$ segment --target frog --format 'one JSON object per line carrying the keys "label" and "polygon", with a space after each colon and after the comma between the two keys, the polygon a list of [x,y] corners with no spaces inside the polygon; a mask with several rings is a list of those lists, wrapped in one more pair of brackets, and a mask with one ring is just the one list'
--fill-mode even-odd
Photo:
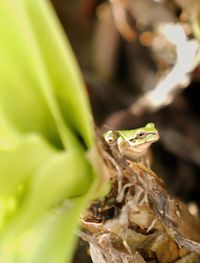
{"label": "frog", "polygon": [[131,161],[138,162],[142,162],[145,166],[150,167],[150,159],[147,154],[149,147],[155,142],[159,140],[159,135],[158,131],[155,127],[155,123],[147,123],[146,126],[140,128],[129,130],[108,130],[103,136],[108,145],[111,147],[114,145],[116,146],[118,151],[120,155]]}

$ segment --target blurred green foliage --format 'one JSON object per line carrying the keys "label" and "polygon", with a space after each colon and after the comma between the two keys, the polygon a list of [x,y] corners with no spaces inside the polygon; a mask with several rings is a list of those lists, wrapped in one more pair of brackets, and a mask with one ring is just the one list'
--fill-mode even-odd
{"label": "blurred green foliage", "polygon": [[0,262],[8,263],[13,262],[62,263],[71,261],[76,239],[75,234],[80,214],[84,209],[92,196],[96,183],[96,178],[90,163],[86,157],[86,152],[94,147],[94,134],[90,108],[80,73],[68,42],[49,2],[45,0],[9,0],[0,2],[0,172]]}

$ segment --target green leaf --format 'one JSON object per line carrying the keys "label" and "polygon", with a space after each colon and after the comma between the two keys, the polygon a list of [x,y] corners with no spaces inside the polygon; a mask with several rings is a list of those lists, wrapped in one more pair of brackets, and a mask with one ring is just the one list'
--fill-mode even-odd
{"label": "green leaf", "polygon": [[23,139],[19,139],[18,143],[10,149],[0,150],[0,165],[1,169],[0,178],[0,192],[1,196],[8,196],[12,194],[18,186],[30,177],[31,177],[34,172],[34,169],[36,169],[40,163],[45,163],[46,159],[51,157],[55,155],[56,150],[54,149],[38,136],[34,135],[23,136]]}
{"label": "green leaf", "polygon": [[1,94],[0,99],[1,106],[8,119],[19,129],[25,131],[29,130],[42,132],[52,143],[60,145],[60,139],[65,147],[70,147],[71,143],[74,139],[67,126],[69,125],[79,133],[84,139],[87,146],[92,146],[93,142],[93,132],[91,124],[91,117],[88,103],[84,89],[84,86],[67,41],[64,37],[56,19],[46,1],[21,0],[16,3],[13,1],[9,0],[1,3],[0,16],[1,16],[0,31],[0,68],[1,72],[0,77],[0,90]]}
{"label": "green leaf", "polygon": [[[89,189],[91,178],[86,180],[87,176],[90,176],[89,170],[91,169],[78,153],[75,159],[72,154],[59,154],[59,153],[44,162],[40,163],[40,166],[31,177],[31,181],[28,186],[29,190],[25,196],[21,206],[17,207],[17,211],[7,223],[2,231],[0,245],[3,254],[7,253],[12,254],[15,258],[15,254],[22,253],[15,248],[21,245],[20,239],[25,235],[30,232],[33,236],[37,235],[39,241],[44,239],[43,235],[43,231],[36,234],[34,230],[34,226],[40,218],[44,216],[49,210],[57,210],[58,215],[57,215],[55,228],[49,229],[50,233],[44,233],[50,235],[57,235],[57,243],[52,243],[57,247],[52,248],[52,253],[56,255],[61,253],[63,257],[67,254],[72,255],[73,250],[68,251],[70,246],[72,248],[71,241],[74,245],[74,232],[77,226],[77,219],[79,215],[86,203],[87,195],[82,195]],[[38,247],[38,251],[35,254],[36,258],[41,258],[34,262],[46,262],[46,251],[43,251],[41,247]],[[51,246],[50,240],[48,238],[43,245],[48,247]],[[74,201],[73,196],[77,196],[81,196]],[[35,238],[33,238],[32,245],[35,246]],[[77,164],[81,168],[77,172]],[[67,237],[64,237],[62,232],[66,233]],[[57,232],[58,230],[60,234],[60,240]],[[6,252],[8,247],[10,247],[9,252]],[[64,213],[65,220],[63,221],[63,215]],[[21,258],[19,262],[24,262]],[[63,238],[66,242],[63,244]],[[51,242],[55,242],[54,238]],[[70,243],[66,241],[70,239]]]}
{"label": "green leaf", "polygon": [[74,234],[77,232],[77,218],[82,210],[87,205],[89,194],[84,197],[70,200],[69,202],[66,202],[56,210],[55,209],[47,214],[39,218],[38,220],[32,227],[25,230],[15,237],[13,235],[9,235],[10,239],[7,238],[4,243],[1,250],[0,259],[1,262],[17,262],[24,263],[47,262],[49,263],[60,262],[70,263],[74,248],[76,239],[74,235],[70,234],[73,230]]}
{"label": "green leaf", "polygon": [[[76,239],[75,232],[77,228],[80,214],[94,195],[97,179],[92,167],[86,156],[88,150],[94,147],[94,133],[90,107],[82,78],[68,42],[49,2],[45,0],[9,0],[0,2],[0,15],[1,19],[0,28],[0,167],[1,171],[0,178],[0,261],[8,263],[19,262],[70,262]],[[62,208],[63,204],[72,204],[66,207]],[[62,212],[57,212],[61,208]]]}
{"label": "green leaf", "polygon": [[[91,129],[92,122],[90,109],[82,78],[80,74],[70,46],[66,38],[62,29],[58,26],[59,22],[55,16],[52,15],[53,11],[49,4],[49,9],[47,9],[44,1],[37,0],[35,1],[28,1],[24,0],[26,7],[28,16],[31,23],[34,24],[34,32],[36,41],[40,48],[42,57],[46,67],[48,76],[51,80],[54,94],[63,116],[66,122],[73,126],[83,137],[87,146],[93,145],[92,137],[93,135],[93,129]],[[45,27],[40,27],[45,18],[46,23]],[[56,52],[51,52],[52,49]],[[52,39],[52,33],[54,37]]]}

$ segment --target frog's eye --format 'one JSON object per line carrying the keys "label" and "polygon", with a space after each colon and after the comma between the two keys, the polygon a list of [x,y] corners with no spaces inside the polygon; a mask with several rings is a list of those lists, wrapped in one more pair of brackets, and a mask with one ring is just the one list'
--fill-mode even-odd
{"label": "frog's eye", "polygon": [[146,133],[142,131],[141,131],[137,134],[137,138],[141,139],[145,138]]}

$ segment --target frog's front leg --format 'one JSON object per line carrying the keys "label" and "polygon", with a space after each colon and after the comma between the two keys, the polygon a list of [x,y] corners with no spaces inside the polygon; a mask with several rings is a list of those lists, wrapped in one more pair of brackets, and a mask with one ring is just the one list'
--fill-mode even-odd
{"label": "frog's front leg", "polygon": [[122,158],[123,154],[124,156],[125,147],[126,142],[125,141],[121,136],[117,138],[117,147],[119,152]]}
{"label": "frog's front leg", "polygon": [[151,153],[149,149],[148,152],[144,155],[138,158],[138,162],[144,165],[146,168],[151,169],[152,159]]}
{"label": "frog's front leg", "polygon": [[118,131],[114,131],[110,130],[104,134],[104,138],[108,145],[113,156],[113,158],[111,155],[107,154],[106,157],[111,163],[115,169],[116,170],[117,178],[118,189],[117,200],[120,203],[123,198],[123,194],[124,190],[123,185],[123,174],[117,160],[122,158],[122,154],[121,149],[119,146],[119,140],[118,142],[119,136],[117,132]]}

